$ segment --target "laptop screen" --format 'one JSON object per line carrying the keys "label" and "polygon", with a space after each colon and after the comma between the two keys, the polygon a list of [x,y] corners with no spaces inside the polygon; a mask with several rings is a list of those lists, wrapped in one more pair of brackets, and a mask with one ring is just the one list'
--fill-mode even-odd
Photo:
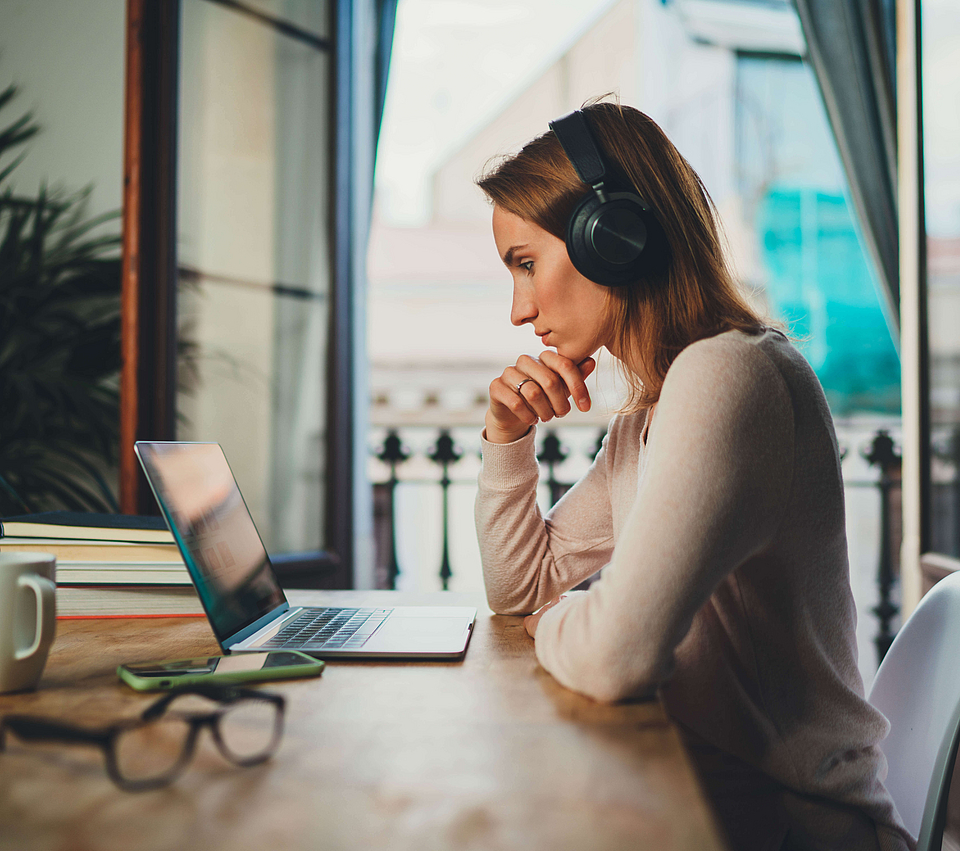
{"label": "laptop screen", "polygon": [[148,479],[179,546],[215,633],[221,642],[268,613],[286,601],[259,535],[220,446],[214,443],[187,443],[137,442],[137,451]]}

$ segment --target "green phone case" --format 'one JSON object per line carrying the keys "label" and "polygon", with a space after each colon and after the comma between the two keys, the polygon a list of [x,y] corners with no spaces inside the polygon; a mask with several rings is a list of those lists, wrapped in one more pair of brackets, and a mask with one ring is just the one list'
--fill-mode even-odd
{"label": "green phone case", "polygon": [[[117,666],[117,675],[124,682],[138,691],[163,690],[205,684],[215,685],[247,683],[303,677],[318,676],[326,666],[324,662],[299,651],[285,650],[281,652],[303,657],[303,664],[287,665],[281,667],[193,674],[187,673],[145,677],[133,672],[124,665]],[[206,656],[189,659],[142,663],[137,664],[160,665],[176,665],[186,667],[200,659],[229,657]]]}

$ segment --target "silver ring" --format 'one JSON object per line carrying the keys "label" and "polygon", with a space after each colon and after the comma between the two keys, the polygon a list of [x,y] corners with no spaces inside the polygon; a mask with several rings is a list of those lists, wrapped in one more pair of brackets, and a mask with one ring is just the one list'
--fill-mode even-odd
{"label": "silver ring", "polygon": [[519,393],[522,386],[526,383],[535,380],[529,377],[524,379],[516,385],[516,389],[518,393]]}

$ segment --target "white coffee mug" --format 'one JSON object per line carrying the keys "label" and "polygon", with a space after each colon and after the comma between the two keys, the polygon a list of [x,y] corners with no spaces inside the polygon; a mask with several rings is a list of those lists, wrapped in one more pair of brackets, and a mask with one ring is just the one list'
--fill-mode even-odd
{"label": "white coffee mug", "polygon": [[55,572],[56,558],[53,554],[2,551],[0,555],[0,693],[34,688],[40,679],[55,633],[56,623],[55,594]]}

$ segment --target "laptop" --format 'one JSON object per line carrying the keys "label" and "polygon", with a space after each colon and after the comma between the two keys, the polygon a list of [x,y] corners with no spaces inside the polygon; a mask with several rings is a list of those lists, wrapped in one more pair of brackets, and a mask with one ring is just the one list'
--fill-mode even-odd
{"label": "laptop", "polygon": [[478,611],[471,607],[292,607],[287,600],[220,444],[210,443],[138,441],[134,448],[164,517],[176,541],[218,642],[225,653],[296,649],[319,658],[458,659],[465,653]]}

